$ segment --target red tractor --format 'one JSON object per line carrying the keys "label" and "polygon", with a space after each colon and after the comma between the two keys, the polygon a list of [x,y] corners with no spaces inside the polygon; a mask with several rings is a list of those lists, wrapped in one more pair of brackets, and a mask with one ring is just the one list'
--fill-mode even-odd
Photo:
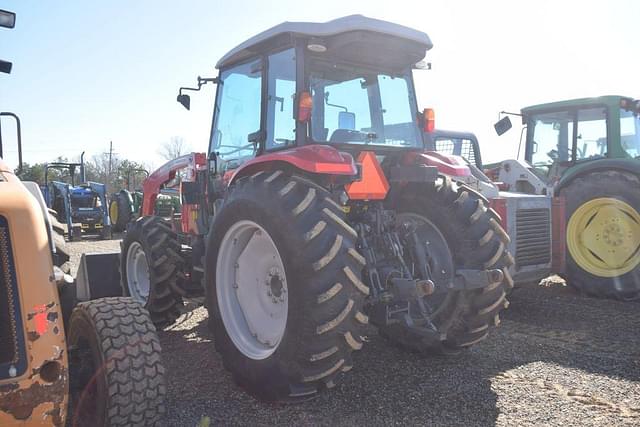
{"label": "red tractor", "polygon": [[[483,195],[453,182],[440,172],[469,174],[465,166],[424,150],[423,130],[433,126],[431,115],[418,110],[411,70],[424,66],[423,58],[432,45],[427,34],[398,25],[355,15],[324,23],[282,23],[231,49],[217,64],[218,78],[198,79],[198,88],[181,88],[178,101],[189,110],[190,100],[184,90],[199,90],[206,82],[218,84],[208,154],[195,153],[165,165],[144,183],[143,216],[130,226],[122,246],[123,290],[147,306],[157,322],[172,322],[181,312],[183,297],[203,292],[218,351],[240,385],[264,399],[279,400],[310,395],[334,385],[342,373],[352,369],[352,352],[363,347],[363,329],[370,321],[386,339],[412,351],[454,353],[481,341],[499,321],[499,312],[508,305],[504,295],[512,283],[508,270],[513,261],[506,248],[509,239]],[[185,166],[188,171],[181,184],[182,210],[179,222],[152,216],[153,197]]]}

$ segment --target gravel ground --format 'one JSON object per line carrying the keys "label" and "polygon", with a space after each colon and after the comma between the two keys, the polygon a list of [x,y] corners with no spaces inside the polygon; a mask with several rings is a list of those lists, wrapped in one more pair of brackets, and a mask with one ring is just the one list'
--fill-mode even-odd
{"label": "gravel ground", "polygon": [[[496,425],[578,425],[585,426],[618,425],[639,426],[640,420],[640,304],[595,299],[579,295],[556,280],[552,280],[545,286],[518,289],[510,296],[511,306],[502,314],[502,323],[488,339],[456,357],[422,357],[404,352],[390,345],[370,327],[367,332],[367,343],[355,356],[354,367],[335,388],[309,401],[294,405],[275,405],[258,402],[238,388],[223,367],[206,326],[207,310],[194,306],[172,326],[160,332],[169,389],[167,424],[171,426],[196,426],[208,417],[212,425],[265,425],[269,424],[302,425],[458,425],[473,426]],[[72,242],[76,263],[80,253],[119,250],[119,241]]]}

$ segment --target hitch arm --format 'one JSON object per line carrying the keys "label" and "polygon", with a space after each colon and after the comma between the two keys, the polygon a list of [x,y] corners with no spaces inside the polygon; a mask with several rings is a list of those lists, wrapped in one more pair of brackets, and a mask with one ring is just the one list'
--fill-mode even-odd
{"label": "hitch arm", "polygon": [[500,269],[482,270],[460,269],[456,271],[454,279],[448,284],[446,288],[440,287],[441,288],[436,287],[433,293],[442,292],[447,292],[451,290],[466,290],[481,289],[493,284],[501,282],[504,280],[504,274]]}

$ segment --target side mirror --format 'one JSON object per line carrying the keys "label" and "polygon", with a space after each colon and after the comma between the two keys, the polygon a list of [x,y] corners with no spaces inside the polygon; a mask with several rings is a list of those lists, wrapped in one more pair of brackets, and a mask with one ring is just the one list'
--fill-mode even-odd
{"label": "side mirror", "polygon": [[177,96],[177,100],[185,109],[190,110],[190,96],[187,94],[180,94]]}
{"label": "side mirror", "polygon": [[498,135],[500,136],[502,135],[512,128],[512,124],[510,119],[509,116],[505,116],[496,123],[494,125],[495,130]]}
{"label": "side mirror", "polygon": [[351,112],[340,111],[338,115],[338,128],[340,129],[355,130],[355,120],[356,118],[355,113]]}
{"label": "side mirror", "polygon": [[8,61],[0,60],[0,71],[1,73],[10,74],[12,69],[12,63]]}
{"label": "side mirror", "polygon": [[[12,12],[0,9],[0,27],[5,28],[14,29],[15,25],[16,16],[14,12]],[[12,63],[8,61],[0,60],[0,72],[3,73],[10,74],[12,67]]]}
{"label": "side mirror", "polygon": [[0,27],[12,29],[15,27],[16,14],[13,12],[8,11],[0,9]]}

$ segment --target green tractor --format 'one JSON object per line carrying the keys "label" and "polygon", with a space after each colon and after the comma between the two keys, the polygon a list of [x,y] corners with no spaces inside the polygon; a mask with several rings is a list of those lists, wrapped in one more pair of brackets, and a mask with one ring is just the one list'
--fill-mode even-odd
{"label": "green tractor", "polygon": [[[143,198],[142,181],[137,182],[137,177],[144,176],[145,180],[149,175],[148,171],[144,169],[128,169],[126,176],[126,180],[127,188],[111,195],[109,206],[109,215],[112,225],[113,232],[121,232],[125,230],[128,223],[136,220],[140,215]],[[155,203],[156,207],[156,214],[161,217],[172,219],[174,213],[179,213],[181,204],[177,191],[168,189],[162,189],[163,193],[158,195]]]}
{"label": "green tractor", "polygon": [[142,190],[138,188],[136,177],[137,178],[141,176],[148,177],[149,173],[146,169],[129,169],[126,173],[126,187],[111,195],[109,205],[109,215],[112,225],[113,231],[118,232],[124,231],[128,223],[136,219],[142,202]]}
{"label": "green tractor", "polygon": [[[566,229],[565,249],[555,245],[554,252],[566,253],[566,275],[569,284],[591,295],[613,297],[626,300],[640,298],[640,100],[619,96],[603,96],[536,105],[521,110],[522,123],[526,126],[525,159],[539,183],[523,180],[520,172],[509,161],[501,162],[494,172],[494,179],[503,183],[508,191],[521,191],[565,198],[565,215],[553,219],[554,229]],[[512,127],[509,117],[505,116],[494,126],[500,136]]]}

